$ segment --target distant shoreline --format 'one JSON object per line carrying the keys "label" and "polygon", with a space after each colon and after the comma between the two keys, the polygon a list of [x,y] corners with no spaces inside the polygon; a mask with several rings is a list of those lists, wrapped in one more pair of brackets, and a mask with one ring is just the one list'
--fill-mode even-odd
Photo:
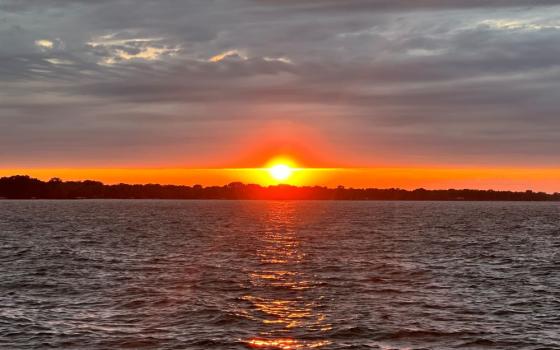
{"label": "distant shoreline", "polygon": [[88,201],[182,201],[189,202],[200,201],[235,202],[233,201],[248,202],[281,201],[326,202],[415,202],[419,203],[423,202],[474,203],[484,202],[491,203],[560,203],[560,200],[472,200],[439,200],[421,199],[417,200],[401,199],[392,200],[388,199],[331,199],[281,198],[262,198],[258,199],[238,198],[153,198],[6,198],[0,197],[0,202],[29,201],[29,202],[40,201],[67,201],[71,202]]}
{"label": "distant shoreline", "polygon": [[430,190],[423,189],[409,190],[394,188],[383,189],[373,188],[358,189],[341,187],[331,188],[316,186],[305,186],[301,187],[288,185],[262,186],[254,184],[245,184],[237,182],[222,186],[195,186],[150,184],[138,185],[125,184],[107,185],[100,182],[88,180],[82,181],[63,181],[55,177],[49,181],[43,181],[23,175],[0,178],[0,199],[25,199],[29,200],[54,199],[78,200],[83,199],[163,199],[186,200],[335,200],[346,201],[350,200],[359,201],[511,201],[554,202],[560,201],[560,193],[550,193],[527,191],[523,192],[465,189]]}

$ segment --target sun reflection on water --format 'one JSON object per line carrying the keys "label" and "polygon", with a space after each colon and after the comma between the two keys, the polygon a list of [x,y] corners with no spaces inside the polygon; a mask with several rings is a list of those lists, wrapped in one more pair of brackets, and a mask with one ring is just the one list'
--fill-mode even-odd
{"label": "sun reflection on water", "polygon": [[284,350],[312,348],[318,348],[330,344],[330,342],[326,340],[313,341],[305,343],[297,340],[288,338],[284,339],[278,338],[280,339],[252,339],[247,342],[248,345],[253,348],[264,348]]}
{"label": "sun reflection on water", "polygon": [[305,262],[306,255],[302,248],[302,243],[297,231],[294,230],[296,214],[293,202],[277,202],[270,205],[264,232],[257,238],[255,253],[259,263],[255,269],[249,273],[249,280],[252,286],[250,294],[245,295],[241,298],[249,304],[253,319],[261,323],[259,334],[243,341],[249,348],[274,349],[278,350],[319,348],[331,344],[329,340],[321,339],[323,332],[330,330],[332,326],[326,321],[326,315],[320,312],[322,297],[316,288],[317,284],[313,277],[305,273],[298,267]]}

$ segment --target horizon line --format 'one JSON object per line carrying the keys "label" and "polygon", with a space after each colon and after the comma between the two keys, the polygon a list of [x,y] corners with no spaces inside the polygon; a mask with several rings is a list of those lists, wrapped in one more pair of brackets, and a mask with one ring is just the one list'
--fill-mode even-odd
{"label": "horizon line", "polygon": [[401,188],[405,189],[426,188],[430,189],[447,188],[466,188],[523,191],[529,188],[535,191],[554,193],[560,191],[560,168],[481,168],[409,167],[345,168],[309,168],[293,166],[291,176],[285,180],[273,178],[268,167],[242,168],[130,168],[123,167],[115,168],[0,168],[0,176],[11,176],[15,174],[21,174],[45,180],[55,177],[67,180],[80,180],[91,179],[108,183],[128,183],[141,184],[152,183],[186,185],[192,184],[221,185],[233,182],[252,183],[263,185],[285,183],[291,185],[304,185],[333,187],[342,186],[356,188]]}
{"label": "horizon line", "polygon": [[159,183],[155,182],[139,183],[127,183],[123,182],[117,183],[106,183],[100,180],[91,179],[73,180],[65,180],[55,176],[46,181],[26,174],[17,174],[6,176],[0,176],[0,179],[7,179],[15,177],[25,177],[31,180],[37,180],[44,183],[48,183],[54,179],[59,179],[62,183],[79,182],[97,182],[105,186],[116,186],[120,185],[131,186],[146,186],[150,185],[163,186],[186,187],[191,188],[197,186],[201,186],[202,188],[225,187],[235,184],[239,184],[243,186],[257,186],[262,188],[289,187],[301,189],[306,188],[320,188],[330,190],[335,190],[339,189],[348,190],[394,190],[412,192],[420,190],[429,191],[462,191],[495,192],[528,193],[554,195],[560,194],[560,191],[551,192],[528,189],[519,191],[517,190],[498,190],[491,188],[480,189],[472,188],[461,188],[457,187],[447,188],[431,188],[419,187],[412,189],[407,189],[396,186],[392,187],[358,187],[346,186],[341,184],[336,186],[318,185],[298,185],[286,183],[262,184],[248,182],[244,182],[240,180],[227,183],[220,185],[203,185],[199,183],[187,184]]}

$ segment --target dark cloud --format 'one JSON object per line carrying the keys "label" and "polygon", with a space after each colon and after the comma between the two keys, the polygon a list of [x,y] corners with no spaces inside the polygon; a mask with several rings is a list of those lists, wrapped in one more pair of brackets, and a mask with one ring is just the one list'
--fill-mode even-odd
{"label": "dark cloud", "polygon": [[[551,6],[557,5],[557,1],[551,0],[428,0],[417,1],[411,0],[347,0],[343,1],[335,0],[310,0],[306,1],[298,0],[246,0],[237,2],[236,6],[252,3],[261,7],[292,7],[298,10],[309,9],[327,10],[340,12],[360,10],[403,10],[425,8],[433,10],[451,8],[526,7]],[[66,7],[79,4],[84,5],[97,6],[101,4],[112,4],[119,3],[132,4],[138,2],[133,0],[98,0],[94,1],[84,0],[3,0],[0,6],[3,10],[22,11],[34,8]],[[164,7],[172,7],[183,6],[185,2],[180,0],[144,0],[143,3],[157,3]],[[205,7],[221,5],[229,1],[208,0],[203,2]],[[196,6],[196,2],[190,2],[189,7]]]}
{"label": "dark cloud", "polygon": [[0,0],[0,163],[5,164],[68,164],[90,160],[99,166],[108,156],[115,162],[158,164],[179,159],[194,159],[191,154],[220,152],[268,122],[283,121],[316,129],[368,164],[380,160],[369,150],[382,151],[394,162],[523,165],[551,166],[558,163],[560,60],[560,18],[556,1],[456,1],[292,0],[130,1]]}
{"label": "dark cloud", "polygon": [[551,6],[559,4],[553,0],[536,0],[532,1],[524,0],[426,0],[419,1],[409,0],[349,0],[345,1],[331,0],[304,1],[296,0],[253,0],[261,4],[267,4],[271,6],[291,6],[300,10],[312,10],[342,12],[359,11],[400,11],[424,9],[434,10],[447,9],[491,8],[518,7],[524,7],[529,8],[543,6]]}

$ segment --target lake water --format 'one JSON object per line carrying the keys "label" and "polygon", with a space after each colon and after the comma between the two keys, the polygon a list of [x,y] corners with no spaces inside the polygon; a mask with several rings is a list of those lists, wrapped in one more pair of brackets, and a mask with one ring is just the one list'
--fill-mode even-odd
{"label": "lake water", "polygon": [[81,349],[433,349],[560,349],[560,203],[392,202],[202,201],[0,201],[0,349],[62,348]]}

